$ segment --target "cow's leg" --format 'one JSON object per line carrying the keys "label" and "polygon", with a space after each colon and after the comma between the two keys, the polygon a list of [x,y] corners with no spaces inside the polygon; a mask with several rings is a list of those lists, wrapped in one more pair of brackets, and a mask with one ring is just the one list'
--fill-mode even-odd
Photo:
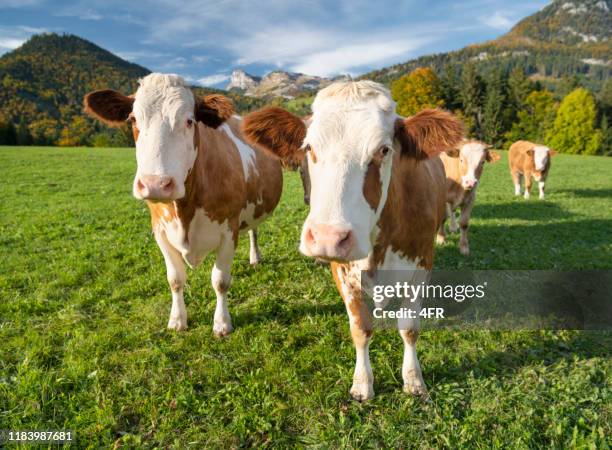
{"label": "cow's leg", "polygon": [[373,385],[374,379],[369,357],[369,345],[373,331],[372,316],[361,296],[361,287],[350,281],[346,266],[337,265],[332,263],[332,272],[339,290],[344,301],[349,319],[351,335],[356,351],[356,361],[352,387],[351,386],[350,393],[353,398],[358,401],[363,401],[368,400],[374,397],[374,392]]}
{"label": "cow's leg", "polygon": [[456,218],[455,213],[452,207],[447,202],[447,214],[449,215],[450,219],[449,231],[453,233],[456,233],[459,229],[459,227],[456,221]]}
{"label": "cow's leg", "polygon": [[420,365],[418,359],[416,349],[416,344],[419,334],[418,330],[408,329],[400,329],[400,334],[404,342],[404,353],[402,369],[402,374],[404,385],[402,390],[407,393],[424,397],[427,396],[427,389],[423,379]]}
{"label": "cow's leg", "polygon": [[178,331],[187,329],[187,313],[184,301],[183,291],[186,280],[185,264],[180,253],[170,244],[162,232],[155,232],[154,234],[159,247],[163,255],[166,265],[167,279],[171,289],[172,295],[172,303],[169,321],[167,327]]}
{"label": "cow's leg", "polygon": [[444,218],[443,218],[437,233],[436,238],[436,242],[441,245],[445,243],[446,241],[445,223],[449,215],[450,207],[449,203],[446,203],[446,212]]}
{"label": "cow's leg", "polygon": [[250,244],[250,265],[254,265],[258,264],[261,260],[261,254],[258,246],[258,242],[257,229],[255,228],[248,231],[249,236]]}
{"label": "cow's leg", "polygon": [[525,187],[524,198],[529,200],[530,196],[530,191],[532,183],[532,174],[527,172],[524,175],[525,183]]}
{"label": "cow's leg", "polygon": [[222,337],[231,333],[233,329],[229,312],[227,295],[231,282],[231,267],[237,243],[237,239],[232,238],[231,234],[227,234],[222,237],[222,241],[217,252],[215,263],[211,275],[211,281],[216,294],[216,307],[214,317],[213,332],[218,337]]}
{"label": "cow's leg", "polygon": [[515,196],[520,196],[521,192],[521,180],[522,176],[519,172],[514,171],[511,173],[515,189]]}
{"label": "cow's leg", "polygon": [[545,182],[546,181],[542,180],[538,182],[539,192],[539,199],[544,199],[545,197]]}
{"label": "cow's leg", "polygon": [[473,198],[461,207],[460,226],[460,240],[459,245],[460,253],[465,256],[469,255],[470,250],[469,249],[468,236],[469,220],[471,215],[471,211],[473,207]]}

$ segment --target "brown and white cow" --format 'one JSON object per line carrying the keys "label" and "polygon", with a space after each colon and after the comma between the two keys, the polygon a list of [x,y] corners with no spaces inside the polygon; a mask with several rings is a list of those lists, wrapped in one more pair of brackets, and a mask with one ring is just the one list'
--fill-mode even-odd
{"label": "brown and white cow", "polygon": [[213,329],[217,336],[225,336],[233,330],[228,307],[227,294],[231,281],[230,271],[240,231],[249,230],[251,265],[260,261],[256,228],[276,207],[282,191],[282,171],[278,160],[250,146],[243,140],[240,117],[234,115],[231,101],[219,94],[196,98],[180,76],[153,73],[143,78],[134,96],[126,96],[110,89],[88,93],[84,101],[87,113],[110,125],[119,125],[127,121],[131,123],[136,145],[137,169],[133,185],[133,196],[146,201],[150,210],[153,232],[165,260],[168,280],[172,293],[172,305],[168,328],[178,330],[187,329],[187,314],[182,292],[186,281],[185,263],[192,267],[197,266],[209,252],[216,252],[216,257],[211,279],[217,298]]}
{"label": "brown and white cow", "polygon": [[525,185],[524,198],[529,199],[532,180],[532,176],[538,182],[539,192],[539,198],[544,200],[545,194],[545,182],[550,170],[552,156],[556,155],[557,152],[544,145],[534,143],[527,141],[517,141],[509,148],[509,162],[511,175],[515,186],[515,196],[521,195],[521,178],[524,178]]}
{"label": "brown and white cow", "polygon": [[[469,255],[468,231],[470,215],[475,201],[477,187],[484,168],[485,163],[496,163],[500,158],[500,154],[489,150],[491,146],[480,141],[466,140],[461,143],[453,152],[441,153],[440,157],[444,165],[446,176],[447,195],[446,200],[446,219],[450,218],[450,231],[455,232],[459,230],[455,217],[455,209],[460,208],[460,241],[459,246],[461,254]],[[445,241],[445,223],[441,224],[437,237],[437,242],[442,245]]]}
{"label": "brown and white cow", "polygon": [[[345,303],[356,353],[356,364],[351,393],[355,399],[364,400],[374,397],[373,377],[368,350],[373,331],[373,318],[361,294],[360,280],[363,273],[374,284],[383,270],[402,270],[401,274],[431,271],[434,257],[434,239],[445,212],[445,179],[443,165],[437,156],[442,150],[455,147],[462,137],[462,124],[449,113],[437,110],[426,110],[410,118],[399,117],[395,111],[395,104],[386,88],[371,81],[347,81],[332,84],[318,93],[313,104],[313,114],[308,124],[283,109],[271,107],[249,114],[243,124],[246,138],[286,160],[307,156],[311,184],[310,209],[301,234],[300,251],[307,256],[329,260],[337,288]],[[399,325],[405,346],[402,372],[405,392],[421,395],[427,394],[416,352],[419,324],[418,319]]]}

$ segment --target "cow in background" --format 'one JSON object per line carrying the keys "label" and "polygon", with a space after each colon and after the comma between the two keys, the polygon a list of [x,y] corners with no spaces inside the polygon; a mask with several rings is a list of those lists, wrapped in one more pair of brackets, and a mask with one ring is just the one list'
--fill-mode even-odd
{"label": "cow in background", "polygon": [[[247,140],[265,148],[285,161],[307,158],[311,184],[309,214],[303,226],[300,241],[300,251],[307,256],[331,261],[331,271],[349,316],[351,334],[356,351],[356,362],[351,395],[361,401],[374,397],[373,375],[369,357],[369,346],[373,331],[373,317],[362,295],[361,284],[363,275],[367,284],[378,284],[383,271],[396,273],[400,281],[412,281],[415,272],[428,273],[433,267],[435,235],[444,217],[446,190],[443,164],[437,156],[442,150],[455,148],[463,136],[462,124],[452,114],[438,110],[425,110],[410,118],[397,116],[389,91],[378,83],[364,80],[337,82],[319,91],[312,106],[313,114],[309,123],[280,108],[268,107],[247,115],[242,125]],[[420,327],[418,318],[398,324],[404,344],[402,374],[405,392],[426,396],[426,389],[416,351],[416,344]]]}
{"label": "cow in background", "polygon": [[534,143],[527,141],[517,141],[509,148],[509,162],[511,175],[514,183],[516,196],[521,195],[521,179],[524,178],[525,187],[524,194],[524,199],[529,199],[532,181],[532,177],[538,182],[539,192],[539,198],[544,200],[545,194],[545,182],[549,174],[551,163],[551,159],[557,152],[544,145]]}
{"label": "cow in background", "polygon": [[274,210],[280,199],[282,188],[282,170],[279,162],[265,152],[248,146],[241,134],[241,117],[235,116],[231,101],[222,95],[209,95],[198,99],[180,76],[153,73],[140,80],[139,88],[132,97],[112,90],[102,90],[87,94],[84,100],[85,110],[91,115],[109,125],[131,124],[136,146],[137,169],[133,185],[133,197],[146,201],[150,210],[153,233],[166,263],[167,277],[172,293],[172,304],[168,328],[178,330],[187,329],[187,315],[183,295],[186,278],[185,264],[195,268],[209,252],[216,252],[216,258],[211,277],[217,300],[213,328],[215,335],[224,336],[233,330],[226,297],[231,281],[230,271],[240,232],[248,230],[251,244],[250,261],[254,265],[261,259],[257,243],[257,226]]}
{"label": "cow in background", "polygon": [[[489,150],[491,146],[480,141],[468,140],[462,142],[454,151],[440,154],[445,169],[447,190],[446,203],[446,219],[450,218],[450,224],[449,231],[455,232],[460,228],[460,241],[459,246],[461,254],[469,256],[468,230],[470,217],[476,196],[476,192],[485,163],[496,163],[500,158],[500,154]],[[439,229],[436,241],[440,244],[445,243],[445,226],[444,221]],[[458,207],[460,210],[459,228],[455,220],[455,211]]]}

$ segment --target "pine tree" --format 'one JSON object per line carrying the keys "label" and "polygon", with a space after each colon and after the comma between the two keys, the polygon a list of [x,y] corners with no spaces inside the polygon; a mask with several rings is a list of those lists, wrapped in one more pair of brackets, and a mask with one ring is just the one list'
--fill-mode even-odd
{"label": "pine tree", "polygon": [[525,74],[523,68],[516,66],[511,72],[508,78],[507,106],[509,110],[508,116],[510,121],[514,121],[522,108],[527,97],[534,88],[533,84]]}
{"label": "pine tree", "polygon": [[601,131],[595,128],[596,114],[595,100],[590,92],[583,88],[577,88],[564,98],[557,112],[553,127],[548,136],[549,146],[563,153],[580,154],[595,154],[599,152],[603,137]]}
{"label": "pine tree", "polygon": [[505,83],[501,71],[498,69],[492,71],[488,79],[484,109],[483,114],[483,139],[488,143],[495,145],[499,144],[504,130],[504,119],[503,115],[505,108],[506,97],[505,88]]}
{"label": "pine tree", "polygon": [[440,80],[442,95],[446,108],[452,111],[459,109],[461,106],[461,100],[459,94],[459,80],[455,66],[451,64],[447,64],[445,67]]}
{"label": "pine tree", "polygon": [[465,118],[466,127],[471,135],[483,140],[482,131],[482,108],[484,93],[484,83],[473,63],[469,63],[464,66],[459,93]]}

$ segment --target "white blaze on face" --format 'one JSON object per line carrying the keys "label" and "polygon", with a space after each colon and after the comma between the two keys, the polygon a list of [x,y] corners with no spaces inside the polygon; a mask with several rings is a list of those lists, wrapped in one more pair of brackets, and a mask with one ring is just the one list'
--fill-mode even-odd
{"label": "white blaze on face", "polygon": [[462,169],[461,185],[465,189],[471,189],[475,187],[478,181],[479,173],[479,168],[485,163],[486,157],[486,149],[485,145],[479,142],[470,142],[462,145],[460,152],[460,162]]}
{"label": "white blaze on face", "polygon": [[541,171],[545,168],[549,155],[549,148],[545,146],[535,146],[534,151],[534,156],[535,168],[537,171]]}
{"label": "white blaze on face", "polygon": [[[136,93],[133,108],[133,113],[139,132],[136,148],[137,170],[134,186],[141,176],[171,176],[176,184],[176,198],[184,197],[186,178],[195,161],[197,151],[194,146],[194,133],[197,129],[194,118],[195,104],[194,96],[181,77],[175,75],[151,74],[139,81],[140,85]],[[134,196],[140,198],[136,188],[134,188]],[[189,127],[188,120],[192,120],[193,124]]]}
{"label": "white blaze on face", "polygon": [[395,104],[383,87],[372,82],[336,83],[319,92],[313,104],[313,113],[304,143],[310,147],[308,166],[311,183],[310,202],[310,211],[303,228],[300,246],[300,252],[312,257],[305,243],[305,235],[310,226],[328,226],[351,231],[355,238],[355,246],[349,256],[351,260],[363,258],[371,251],[375,226],[384,205],[391,174],[392,150],[384,158],[380,168],[381,196],[376,212],[368,203],[364,195],[364,180],[368,166],[375,154],[384,146],[393,147],[395,111]]}

